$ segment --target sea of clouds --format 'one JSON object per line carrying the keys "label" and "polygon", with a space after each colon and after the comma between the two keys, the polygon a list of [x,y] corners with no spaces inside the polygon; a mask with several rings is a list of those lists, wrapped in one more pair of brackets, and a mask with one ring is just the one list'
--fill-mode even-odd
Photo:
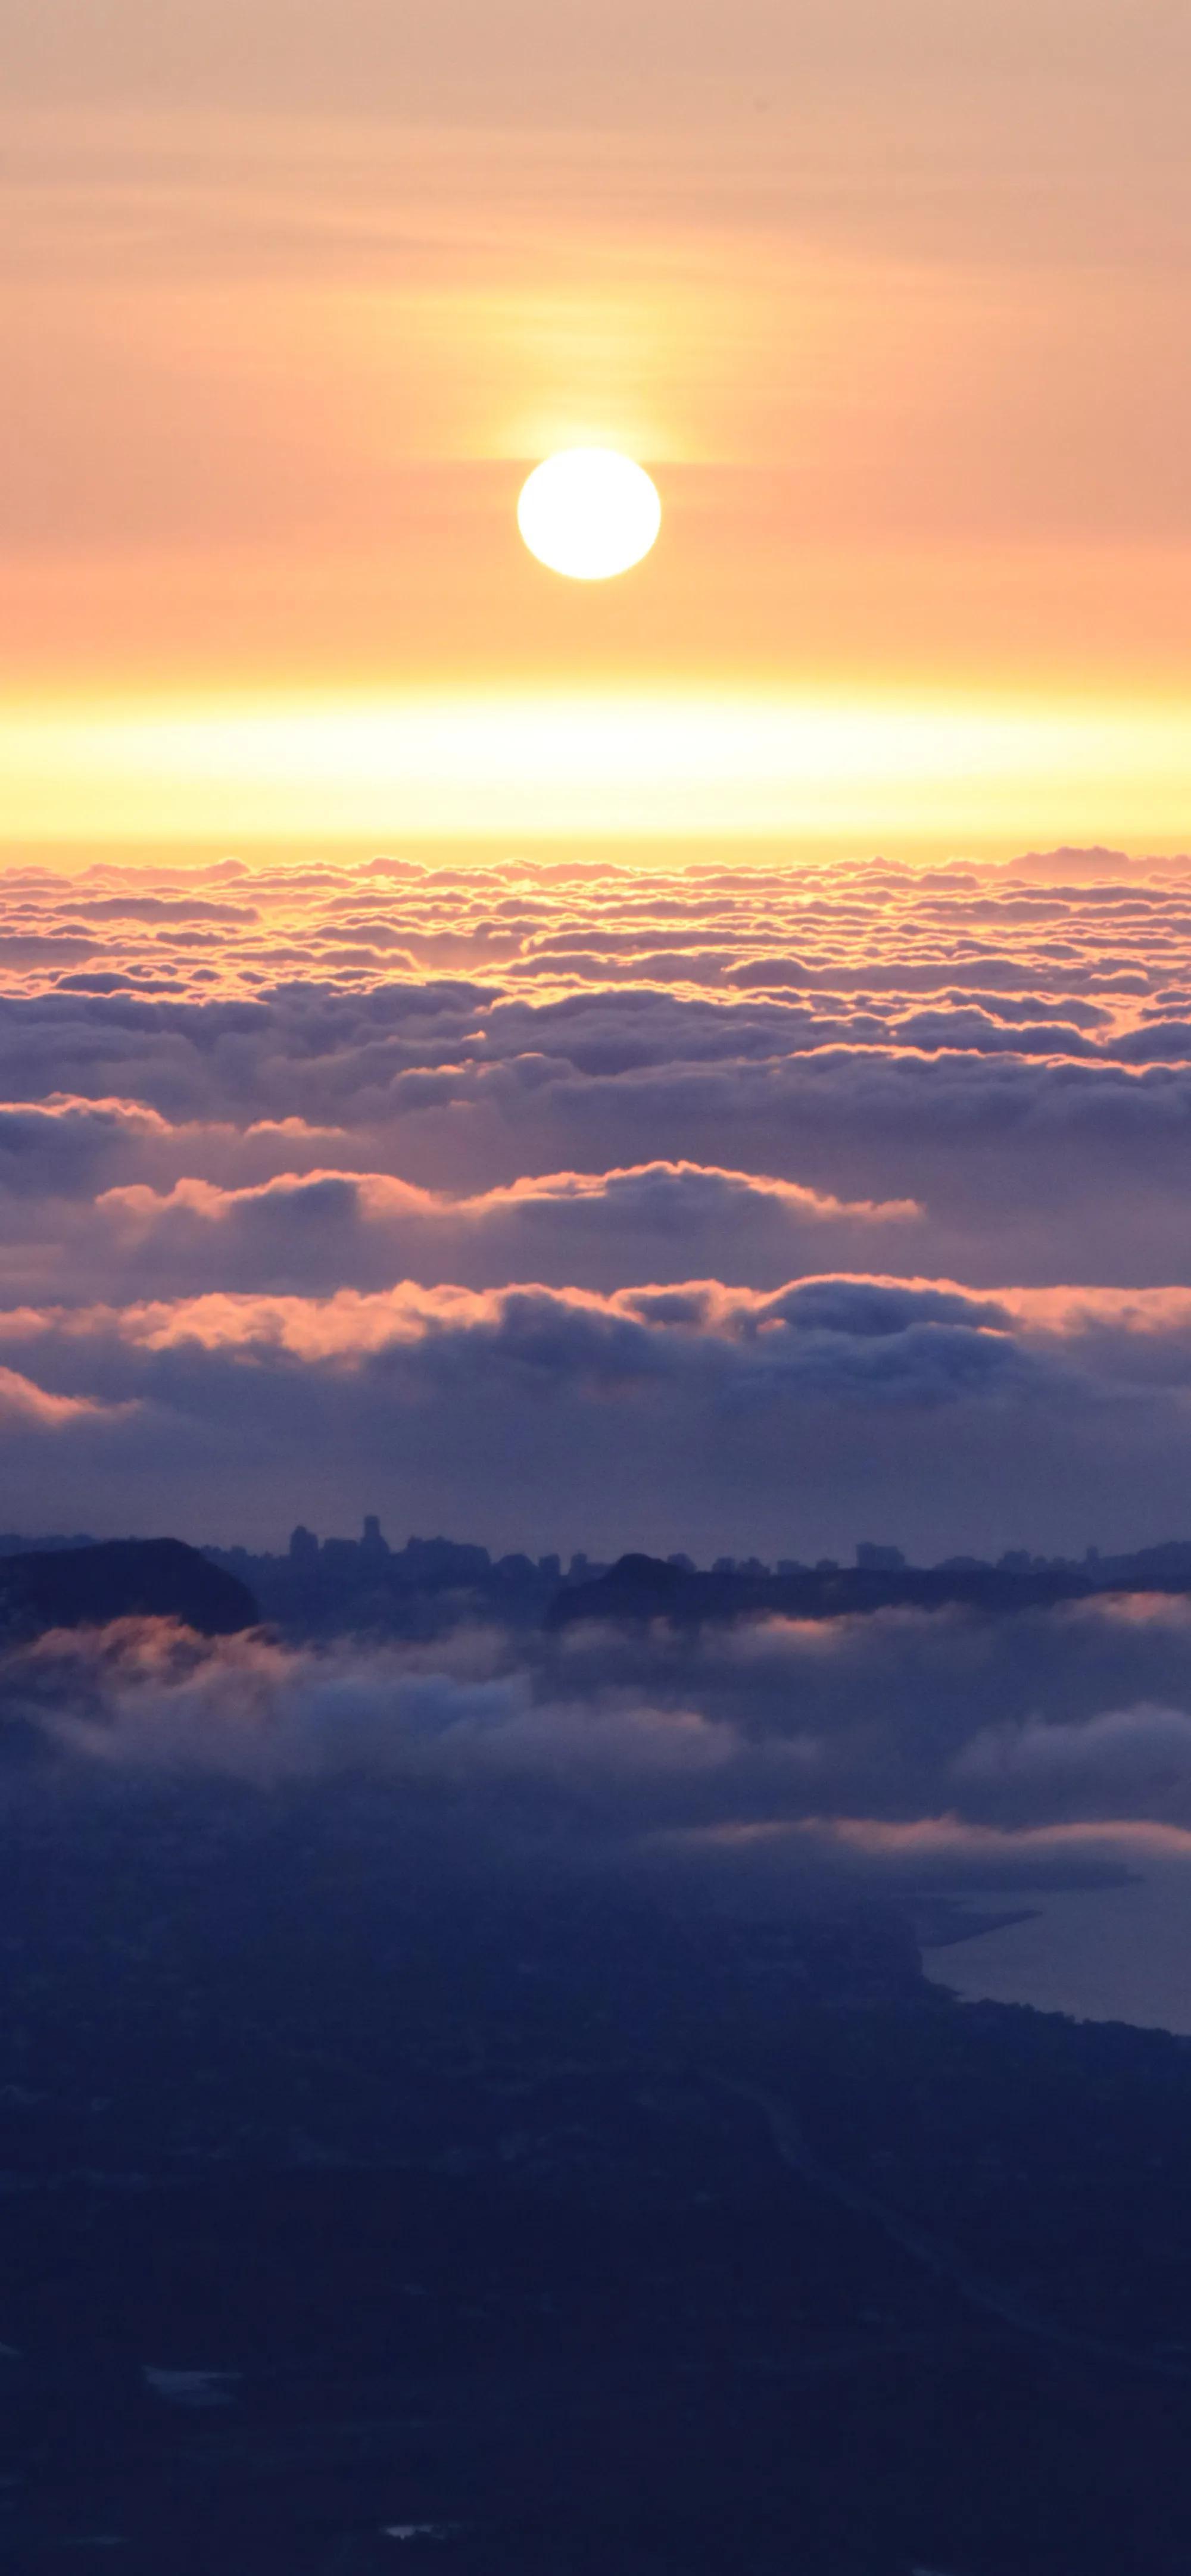
{"label": "sea of clouds", "polygon": [[912,1552],[1133,1545],[1190,1528],[1191,1251],[1182,1181],[1191,1140],[1191,864],[1092,851],[915,871],[882,860],[812,869],[762,853],[642,872],[587,859],[366,860],[11,868],[0,885],[0,1390],[11,1526],[151,1530],[276,1545],[299,1516],[325,1530],[378,1507],[395,1531],[436,1526],[502,1546],[842,1555],[861,1534],[895,1538]]}

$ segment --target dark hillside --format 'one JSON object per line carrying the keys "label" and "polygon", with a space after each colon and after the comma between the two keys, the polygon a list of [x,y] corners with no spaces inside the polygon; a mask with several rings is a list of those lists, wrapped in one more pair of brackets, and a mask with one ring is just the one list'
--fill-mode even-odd
{"label": "dark hillside", "polygon": [[561,1626],[587,1620],[646,1621],[662,1618],[684,1626],[766,1612],[801,1619],[829,1618],[898,1606],[934,1610],[954,1603],[993,1613],[1047,1606],[1107,1588],[1073,1568],[1032,1567],[1021,1571],[981,1565],[919,1569],[807,1568],[784,1574],[690,1569],[642,1554],[628,1554],[597,1579],[560,1590],[550,1608],[548,1625]]}
{"label": "dark hillside", "polygon": [[233,1634],[257,1623],[259,1612],[252,1594],[236,1577],[211,1564],[199,1551],[173,1538],[113,1541],[61,1552],[33,1553],[0,1561],[0,1630],[28,1637],[50,1629],[97,1625],[133,1615],[175,1619],[203,1635]]}

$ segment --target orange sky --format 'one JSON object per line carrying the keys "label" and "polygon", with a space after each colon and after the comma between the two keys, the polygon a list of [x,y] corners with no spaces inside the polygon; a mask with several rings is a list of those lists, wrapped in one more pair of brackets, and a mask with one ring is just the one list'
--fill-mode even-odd
{"label": "orange sky", "polygon": [[[540,0],[439,0],[431,13],[387,1],[0,0],[2,90],[0,511],[1,839],[178,835],[181,803],[200,834],[740,829],[967,842],[1114,836],[1174,849],[1190,834],[1191,352],[1186,264],[1191,208],[1182,125],[1191,22],[1174,0],[984,0],[636,0],[632,9]],[[644,568],[602,591],[560,582],[524,555],[512,518],[520,475],[540,453],[594,438],[647,459],[665,500],[663,540]],[[706,744],[706,709],[722,702],[715,795],[683,792],[680,709]],[[517,772],[478,750],[490,699],[516,710]],[[641,733],[659,700],[668,710],[655,771],[642,773]],[[554,701],[583,716],[560,774]]]}

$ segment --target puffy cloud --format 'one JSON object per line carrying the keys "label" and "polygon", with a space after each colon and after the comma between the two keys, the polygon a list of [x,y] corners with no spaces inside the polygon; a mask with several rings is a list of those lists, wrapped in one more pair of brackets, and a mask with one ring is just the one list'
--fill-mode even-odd
{"label": "puffy cloud", "polygon": [[[111,1336],[129,1348],[156,1351],[181,1348],[284,1353],[302,1361],[332,1360],[349,1366],[418,1346],[440,1363],[455,1344],[480,1339],[488,1359],[505,1353],[513,1363],[614,1379],[710,1370],[773,1390],[783,1382],[900,1392],[920,1358],[933,1376],[930,1354],[953,1353],[956,1384],[1029,1364],[1003,1303],[975,1299],[955,1287],[875,1278],[818,1278],[794,1282],[772,1297],[702,1281],[674,1289],[623,1289],[608,1297],[575,1290],[552,1292],[536,1286],[485,1292],[405,1284],[376,1295],[343,1290],[330,1298],[217,1294],[126,1307],[49,1311],[41,1328],[79,1349],[90,1336]],[[0,1325],[27,1338],[39,1321],[25,1309]],[[1065,1309],[1052,1297],[1041,1308],[1059,1326]],[[940,1388],[953,1363],[942,1357]]]}
{"label": "puffy cloud", "polygon": [[1063,847],[1047,852],[1029,852],[1006,864],[1006,873],[1012,877],[1033,878],[1047,885],[1081,883],[1103,879],[1117,883],[1126,882],[1137,875],[1149,877],[1159,873],[1186,874],[1191,870],[1191,861],[1184,857],[1172,859],[1135,859],[1118,850],[1095,846],[1083,848]]}
{"label": "puffy cloud", "polygon": [[18,1197],[75,1196],[93,1190],[130,1141],[164,1136],[167,1123],[153,1110],[133,1100],[81,1098],[54,1094],[37,1103],[0,1103],[0,1190]]}
{"label": "puffy cloud", "polygon": [[1086,1809],[1110,1798],[1118,1810],[1132,1815],[1176,1811],[1191,1825],[1191,1711],[1144,1702],[1128,1708],[1109,1710],[1080,1724],[1046,1724],[1035,1717],[1018,1724],[1004,1721],[971,1739],[954,1765],[957,1779],[966,1784],[986,1783],[1023,1801],[1033,1796]]}
{"label": "puffy cloud", "polygon": [[[1067,852],[1023,868],[784,865],[770,856],[618,869],[601,854],[535,861],[493,854],[464,866],[385,856],[353,863],[12,869],[0,884],[0,1344],[50,1399],[136,1410],[94,1419],[86,1512],[105,1526],[183,1524],[195,1535],[276,1532],[289,1516],[347,1514],[400,1490],[418,1515],[509,1542],[674,1545],[818,1554],[877,1524],[913,1547],[1134,1544],[1184,1524],[1187,1335],[1170,1286],[1191,1283],[1182,1199],[1172,1183],[1191,1137],[1191,877],[1170,865]],[[12,1516],[60,1519],[29,1423]],[[89,964],[58,958],[81,939]]]}
{"label": "puffy cloud", "polygon": [[107,1406],[94,1399],[50,1393],[27,1377],[7,1367],[0,1367],[0,1420],[9,1434],[23,1429],[53,1434],[73,1425],[117,1416],[126,1408]]}
{"label": "puffy cloud", "polygon": [[[0,1066],[12,1095],[140,1102],[178,1130],[173,1142],[112,1159],[109,1183],[219,1178],[228,1186],[318,1168],[379,1173],[431,1191],[476,1197],[534,1174],[598,1175],[668,1162],[786,1183],[842,1205],[915,1201],[925,1212],[915,1260],[962,1275],[1160,1279],[1186,1275],[1186,1241],[1168,1175],[1191,1127],[1191,1069],[1172,1061],[1143,1066],[1025,1056],[1016,1045],[928,1054],[889,1043],[815,1045],[814,1033],[775,1025],[767,1007],[696,1009],[664,995],[589,996],[538,1009],[428,996],[400,991],[332,999],[308,988],[298,997],[208,1006],[76,995],[0,1010]],[[723,1266],[723,1243],[772,1281],[772,1228],[742,1227],[738,1201],[716,1243],[708,1238],[707,1196],[684,1184],[694,1232],[686,1269]],[[20,1187],[53,1191],[55,1135],[32,1127],[46,1147],[45,1180],[26,1151]],[[1141,1046],[1166,1053],[1165,1022],[1141,1031]],[[836,1238],[834,1257],[854,1257],[855,1245]],[[626,1252],[622,1275],[640,1274]]]}
{"label": "puffy cloud", "polygon": [[118,894],[74,898],[69,906],[74,915],[85,921],[110,921],[133,920],[151,924],[208,922],[223,925],[240,925],[255,922],[259,917],[254,907],[192,895],[168,896],[136,893],[130,889]]}
{"label": "puffy cloud", "polygon": [[[803,1247],[812,1257],[861,1255],[891,1229],[900,1241],[921,1213],[911,1201],[849,1202],[772,1178],[685,1164],[660,1163],[611,1173],[552,1173],[480,1193],[454,1195],[413,1186],[389,1174],[312,1169],[230,1189],[201,1178],[183,1178],[164,1191],[142,1183],[121,1184],[98,1195],[86,1221],[73,1222],[74,1275],[95,1295],[127,1296],[134,1286],[170,1292],[201,1287],[330,1289],[344,1284],[377,1290],[403,1275],[487,1287],[525,1278],[614,1289],[630,1266],[642,1265],[651,1277],[688,1277],[693,1262],[713,1269],[730,1245],[749,1268],[781,1279]],[[44,1295],[63,1286],[61,1249],[54,1245],[42,1270]]]}
{"label": "puffy cloud", "polygon": [[[329,1294],[211,1292],[107,1306],[15,1306],[0,1315],[0,1345],[49,1395],[138,1410],[114,1419],[107,1453],[75,1488],[71,1508],[110,1528],[172,1525],[187,1536],[280,1536],[292,1518],[353,1522],[367,1500],[507,1546],[672,1547],[818,1556],[876,1525],[929,1556],[965,1546],[1125,1544],[1178,1529],[1185,1494],[1191,1303],[1183,1292],[1010,1292],[980,1297],[947,1283],[812,1275],[767,1294],[710,1281],[613,1290],[401,1286]],[[46,1463],[26,1480],[25,1518],[54,1515],[54,1480]]]}

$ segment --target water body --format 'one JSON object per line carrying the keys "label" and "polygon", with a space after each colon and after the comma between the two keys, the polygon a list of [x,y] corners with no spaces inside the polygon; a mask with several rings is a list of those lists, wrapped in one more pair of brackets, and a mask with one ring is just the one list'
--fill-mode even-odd
{"label": "water body", "polygon": [[1145,1874],[1117,1887],[1031,1895],[1031,1917],[925,1953],[927,1970],[934,1979],[965,1998],[1020,2003],[1082,2019],[1123,2022],[1191,2035],[1191,1868],[1184,1862],[1146,1864]]}

